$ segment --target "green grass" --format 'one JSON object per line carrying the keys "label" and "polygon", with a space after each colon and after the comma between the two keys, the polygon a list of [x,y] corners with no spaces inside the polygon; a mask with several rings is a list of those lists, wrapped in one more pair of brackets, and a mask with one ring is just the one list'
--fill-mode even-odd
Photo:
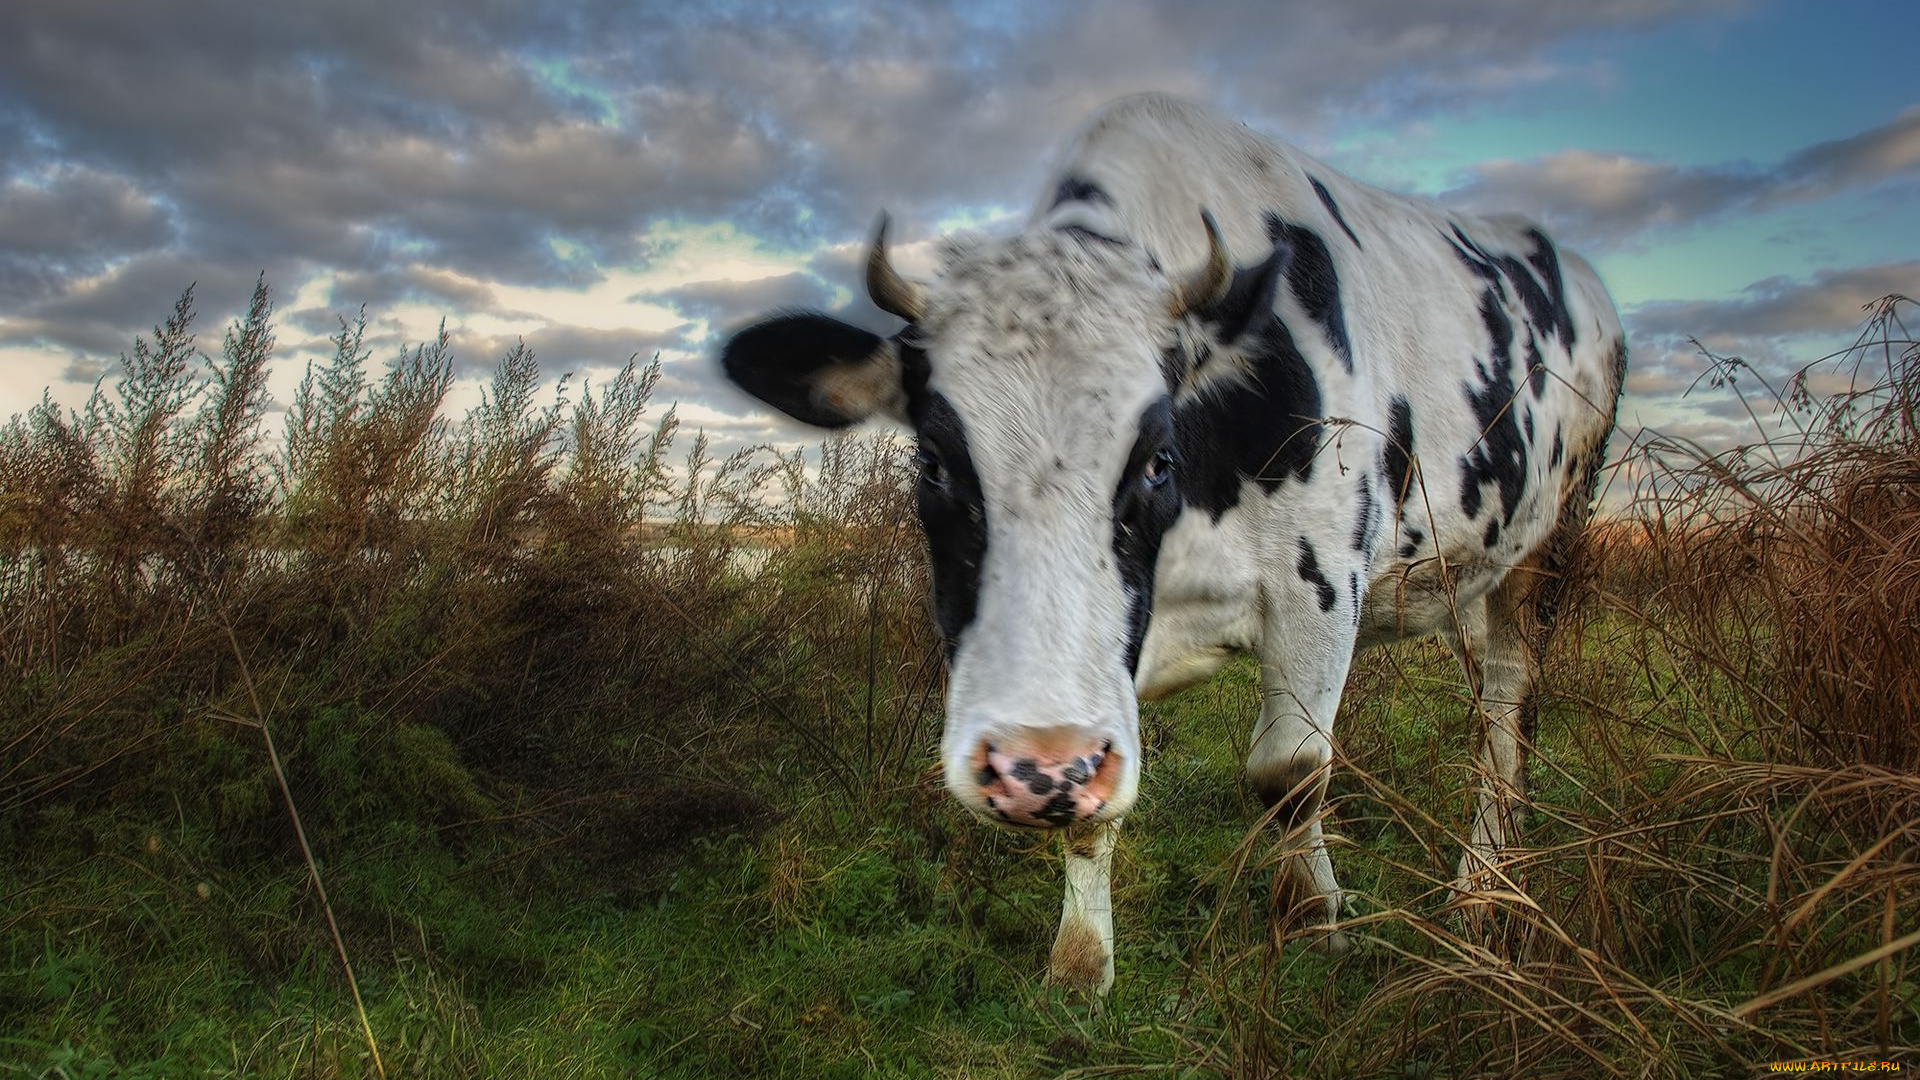
{"label": "green grass", "polygon": [[[1218,997],[1198,983],[1218,977],[1219,953],[1257,949],[1263,933],[1250,924],[1273,874],[1233,875],[1233,857],[1259,810],[1238,779],[1238,756],[1259,701],[1254,666],[1240,662],[1212,682],[1145,711],[1150,746],[1141,804],[1126,824],[1116,865],[1118,985],[1101,1011],[1044,986],[1041,977],[1060,902],[1059,854],[1051,845],[972,822],[933,788],[906,789],[863,809],[815,795],[763,830],[699,838],[670,869],[644,876],[562,859],[515,859],[508,842],[449,845],[402,821],[368,852],[322,851],[325,873],[390,1075],[419,1076],[1042,1076],[1092,1064],[1177,1063],[1219,1032]],[[174,821],[125,815],[89,835],[92,852],[40,853],[32,865],[60,868],[36,879],[9,862],[0,886],[17,915],[4,925],[0,1014],[11,1034],[0,1057],[23,1074],[160,1076],[367,1075],[364,1045],[297,860],[241,869],[208,864],[209,839]],[[1429,778],[1463,777],[1465,705],[1435,678],[1432,694],[1359,702],[1349,726],[1411,776],[1436,759],[1452,763]],[[1378,958],[1335,966],[1296,946],[1282,954],[1283,1027],[1317,1040],[1329,1016],[1364,996]],[[1363,796],[1341,802],[1341,820],[1375,858],[1341,860],[1347,886],[1368,897],[1393,898],[1410,880],[1385,868],[1425,856],[1416,840],[1370,819]],[[1464,813],[1464,799],[1435,789],[1435,814]],[[1407,650],[1411,663],[1437,667],[1429,651]]]}
{"label": "green grass", "polygon": [[[1060,898],[1059,855],[1051,844],[988,828],[962,815],[928,778],[855,806],[766,763],[785,786],[776,815],[755,827],[688,836],[685,846],[629,865],[594,845],[542,844],[513,829],[423,829],[419,819],[472,793],[441,794],[319,856],[389,1076],[908,1076],[1029,1077],[1141,1070],[1157,1075],[1443,1075],[1458,1064],[1460,1045],[1426,1043],[1416,1034],[1475,1002],[1458,988],[1403,1000],[1391,992],[1448,957],[1426,925],[1454,926],[1440,910],[1469,808],[1468,705],[1438,644],[1414,643],[1371,656],[1358,667],[1341,733],[1346,756],[1374,782],[1339,781],[1329,824],[1353,916],[1385,912],[1353,955],[1331,962],[1297,944],[1271,949],[1272,837],[1247,837],[1259,809],[1238,778],[1238,759],[1260,696],[1253,664],[1238,662],[1212,681],[1144,711],[1148,755],[1141,804],[1125,825],[1116,865],[1117,987],[1099,1010],[1042,983]],[[0,863],[9,916],[0,928],[0,1067],[29,1076],[372,1076],[352,1006],[297,858],[223,866],[217,835],[176,816],[126,809],[39,830],[72,846]],[[1649,896],[1614,915],[1631,926],[1620,962],[1666,992],[1733,1002],[1759,985],[1766,951],[1714,932],[1721,910],[1704,898]],[[1535,846],[1580,843],[1576,812],[1609,799],[1603,766],[1627,743],[1639,757],[1667,747],[1674,734],[1656,725],[1621,726],[1602,737],[1578,701],[1550,698],[1533,775],[1538,806],[1526,838]],[[1527,881],[1540,902],[1567,920],[1587,911],[1596,891],[1575,857],[1540,862]],[[1750,822],[1730,821],[1704,850],[1752,851],[1763,841]],[[1694,1039],[1681,1014],[1644,1015],[1648,1039]],[[1764,861],[1729,855],[1727,875],[1764,890]],[[1897,1033],[1920,1023],[1910,1003],[1890,1019]],[[1376,1067],[1394,1039],[1405,1045],[1393,1072]],[[1639,776],[1643,797],[1679,774]],[[326,822],[325,787],[302,810]]]}
{"label": "green grass", "polygon": [[[1177,1057],[1182,1033],[1201,1021],[1188,985],[1196,952],[1225,891],[1251,886],[1223,880],[1222,866],[1256,815],[1238,782],[1234,751],[1258,701],[1251,666],[1242,663],[1205,688],[1148,711],[1157,749],[1118,860],[1119,987],[1098,1016],[1040,982],[1060,900],[1058,855],[1051,845],[991,830],[963,817],[935,790],[910,790],[860,812],[817,796],[762,831],[696,841],[678,866],[642,882],[609,882],[563,860],[526,872],[473,873],[501,852],[449,849],[396,824],[391,845],[375,854],[323,853],[323,866],[389,1070],[401,1075],[505,1075],[537,1066],[540,1075],[1034,1076],[1085,1063]],[[89,855],[34,859],[59,871],[32,881],[13,863],[0,885],[17,912],[0,937],[6,959],[0,1001],[11,1035],[0,1054],[15,1070],[154,1076],[360,1074],[365,1051],[297,862],[238,876],[208,865],[176,821],[121,819]]]}

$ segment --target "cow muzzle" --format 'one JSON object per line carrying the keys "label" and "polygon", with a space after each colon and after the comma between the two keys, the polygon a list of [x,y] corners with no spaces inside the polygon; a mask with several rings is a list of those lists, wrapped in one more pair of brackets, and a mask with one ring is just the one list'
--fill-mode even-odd
{"label": "cow muzzle", "polygon": [[948,776],[949,786],[980,814],[1008,825],[1038,828],[1056,828],[1117,818],[1127,809],[1116,802],[1128,764],[1112,740],[1086,728],[1021,729],[980,739],[971,750],[966,776]]}

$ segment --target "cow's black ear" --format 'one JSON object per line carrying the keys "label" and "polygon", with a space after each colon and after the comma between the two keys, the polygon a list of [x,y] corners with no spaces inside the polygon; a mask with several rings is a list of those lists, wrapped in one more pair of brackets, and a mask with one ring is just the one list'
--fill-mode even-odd
{"label": "cow's black ear", "polygon": [[877,414],[898,419],[905,416],[905,400],[897,348],[888,339],[822,314],[798,313],[769,319],[738,332],[722,347],[721,362],[726,375],[750,394],[799,421],[822,428],[842,428]]}
{"label": "cow's black ear", "polygon": [[1220,345],[1231,345],[1260,320],[1272,314],[1276,291],[1292,260],[1293,250],[1283,239],[1275,243],[1268,257],[1256,266],[1236,268],[1230,288],[1220,300],[1198,312],[1201,320],[1212,327]]}

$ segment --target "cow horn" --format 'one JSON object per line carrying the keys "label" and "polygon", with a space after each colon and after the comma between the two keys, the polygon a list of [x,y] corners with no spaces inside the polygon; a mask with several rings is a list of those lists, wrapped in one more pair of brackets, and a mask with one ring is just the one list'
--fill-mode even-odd
{"label": "cow horn", "polygon": [[887,252],[886,241],[890,218],[882,212],[867,262],[866,286],[871,300],[881,309],[913,323],[919,322],[925,313],[925,289],[920,285],[903,279],[891,266]]}
{"label": "cow horn", "polygon": [[1210,211],[1203,210],[1201,215],[1209,240],[1210,250],[1206,264],[1186,282],[1175,287],[1169,312],[1176,318],[1204,309],[1224,298],[1232,282],[1233,264],[1217,222]]}

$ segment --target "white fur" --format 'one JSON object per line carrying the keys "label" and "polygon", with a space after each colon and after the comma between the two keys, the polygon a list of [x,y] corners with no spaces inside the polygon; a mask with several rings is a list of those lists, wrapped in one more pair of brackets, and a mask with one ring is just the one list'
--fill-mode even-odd
{"label": "white fur", "polygon": [[1165,285],[1138,250],[1115,248],[1043,230],[961,252],[933,288],[921,335],[930,341],[931,387],[948,397],[965,424],[974,465],[982,482],[989,536],[974,619],[962,635],[950,672],[944,755],[949,777],[970,775],[969,758],[982,739],[1024,728],[1085,727],[1091,745],[1110,738],[1123,771],[1106,816],[1122,816],[1137,793],[1140,760],[1136,697],[1125,663],[1127,597],[1114,563],[1112,501],[1142,410],[1165,392],[1157,355],[1164,328]]}

